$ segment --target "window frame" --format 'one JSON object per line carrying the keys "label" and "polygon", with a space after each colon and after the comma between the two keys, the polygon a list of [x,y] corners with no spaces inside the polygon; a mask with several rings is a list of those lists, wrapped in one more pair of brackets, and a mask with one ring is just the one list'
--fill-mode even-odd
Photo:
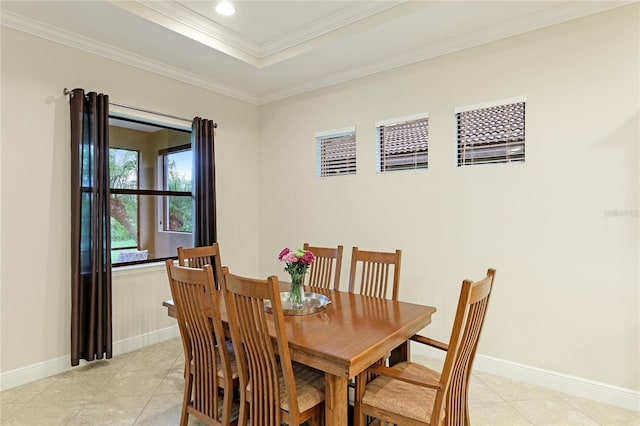
{"label": "window frame", "polygon": [[[178,124],[177,120],[164,119],[159,119],[155,114],[147,113],[140,113],[140,116],[128,114],[126,109],[115,108],[109,111],[109,119],[129,122],[143,125],[147,125],[170,130],[178,131],[191,134],[192,130],[191,126],[186,126]],[[184,191],[173,191],[150,189],[142,189],[138,188],[137,190],[121,189],[110,189],[111,194],[164,197],[165,196],[184,196],[188,193]],[[112,262],[112,268],[118,268],[126,266],[163,262],[170,259],[177,259],[177,251],[175,255],[150,258],[151,259],[122,262]],[[140,249],[140,208],[138,204],[138,249]],[[140,157],[138,163],[138,169],[140,166]],[[115,147],[119,150],[124,148]],[[191,191],[188,195],[193,196]],[[174,231],[162,231],[165,232],[176,232]],[[138,180],[138,187],[141,185]],[[112,125],[110,121],[109,126]]]}
{"label": "window frame", "polygon": [[[118,249],[133,249],[140,250],[140,213],[139,196],[137,200],[136,211],[136,246],[124,247],[118,247]],[[139,190],[140,183],[140,161],[141,157],[140,150],[135,149],[114,147],[109,146],[109,150],[115,150],[128,151],[135,152],[137,157],[136,162],[136,185]],[[119,189],[110,186],[110,195],[119,195]],[[111,246],[111,251],[115,250]],[[111,238],[111,244],[113,241]],[[111,197],[110,200],[111,203]]]}
{"label": "window frame", "polygon": [[[158,154],[160,158],[158,162],[162,165],[159,169],[159,173],[161,176],[162,185],[165,191],[171,191],[167,189],[169,176],[168,175],[168,155],[181,152],[192,151],[192,147],[191,144],[185,144],[160,150]],[[157,231],[162,232],[173,232],[185,234],[186,233],[193,233],[193,231],[184,231],[168,229],[170,202],[168,197],[163,197],[159,200],[162,205],[160,210],[162,213],[162,224]],[[180,192],[181,196],[187,197],[187,196],[193,200],[193,188],[190,192],[184,191],[172,191],[174,196],[176,192]],[[193,173],[193,166],[192,168],[192,175]]]}

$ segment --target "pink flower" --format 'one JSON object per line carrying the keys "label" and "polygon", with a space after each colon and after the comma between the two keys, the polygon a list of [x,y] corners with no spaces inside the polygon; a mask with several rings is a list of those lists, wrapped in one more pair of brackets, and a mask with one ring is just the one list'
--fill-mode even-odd
{"label": "pink flower", "polygon": [[286,263],[284,270],[285,271],[291,274],[302,274],[306,273],[309,267],[315,259],[315,255],[311,251],[300,249],[294,252],[288,248],[284,248],[278,256],[278,259]]}
{"label": "pink flower", "polygon": [[291,252],[290,249],[286,248],[284,248],[280,253],[277,259],[282,261],[287,254]]}
{"label": "pink flower", "polygon": [[315,258],[314,254],[310,251],[306,250],[304,254],[300,259],[300,262],[306,265],[310,265],[315,259]]}

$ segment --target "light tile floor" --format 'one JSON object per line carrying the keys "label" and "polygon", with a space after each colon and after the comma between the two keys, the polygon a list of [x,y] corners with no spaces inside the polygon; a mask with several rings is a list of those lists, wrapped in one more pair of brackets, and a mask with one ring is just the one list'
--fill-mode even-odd
{"label": "light tile floor", "polygon": [[[183,381],[183,356],[180,339],[171,340],[133,352],[117,356],[108,361],[97,361],[61,374],[9,390],[0,393],[0,425],[149,425],[158,426],[179,424]],[[640,426],[640,413],[602,404],[481,372],[473,374],[470,390],[470,409],[473,426],[494,425],[514,426],[521,425],[538,425],[561,426],[577,425]],[[190,420],[189,425],[201,425],[198,421]]]}

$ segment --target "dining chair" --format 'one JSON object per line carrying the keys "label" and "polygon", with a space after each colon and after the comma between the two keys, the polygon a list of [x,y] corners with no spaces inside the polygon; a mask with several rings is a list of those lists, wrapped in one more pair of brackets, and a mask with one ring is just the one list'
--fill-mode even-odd
{"label": "dining chair", "polygon": [[184,248],[181,246],[177,248],[179,266],[195,268],[202,268],[208,264],[212,266],[214,279],[214,287],[217,291],[219,289],[218,278],[218,270],[227,271],[228,267],[222,267],[221,261],[219,243],[213,243],[212,245],[189,248]]}
{"label": "dining chair", "polygon": [[[335,248],[311,246],[305,242],[302,249],[311,251],[315,255],[315,260],[311,265],[308,274],[309,278],[307,284],[312,287],[327,289],[339,290],[340,279],[342,263],[343,246],[339,245]],[[333,284],[330,282],[333,278]]]}
{"label": "dining chair", "polygon": [[[234,348],[238,362],[240,381],[240,405],[239,424],[246,425],[248,419],[251,425],[256,426],[288,424],[297,426],[310,419],[312,425],[319,425],[324,411],[324,373],[291,361],[277,277],[271,276],[264,280],[246,278],[226,273],[220,281],[223,290]],[[276,345],[272,344],[272,339],[269,333],[270,326],[268,317],[272,317],[273,325],[276,335]],[[265,300],[271,303],[271,315],[265,312]]]}
{"label": "dining chair", "polygon": [[[193,268],[202,268],[208,264],[212,265],[214,268],[214,278],[217,278],[216,271],[216,262],[220,262],[220,254],[219,245],[216,243],[211,244],[213,245],[188,248],[184,248],[181,246],[177,248],[178,256],[178,264],[181,266],[187,266]],[[220,289],[216,279],[216,289]]]}
{"label": "dining chair", "polygon": [[[166,267],[185,356],[185,383],[180,425],[186,426],[190,414],[209,424],[230,425],[232,416],[234,388],[238,386],[239,380],[234,353],[230,350],[224,338],[224,329],[220,315],[213,277],[213,269],[211,265],[206,265],[202,268],[191,268],[174,265],[173,260],[166,260]],[[223,399],[219,401],[219,389],[223,389]],[[219,346],[216,342],[225,342]]]}
{"label": "dining chair", "polygon": [[[473,363],[495,277],[495,269],[489,269],[486,276],[482,280],[475,282],[468,280],[463,281],[451,336],[448,344],[416,334],[410,339],[446,352],[444,366],[439,372],[417,363],[408,361],[399,363],[391,367],[375,365],[359,375],[356,384],[354,417],[356,426],[363,426],[366,416],[377,418],[382,422],[400,425],[470,425],[468,405],[468,387]],[[367,381],[367,375],[376,377]]]}
{"label": "dining chair", "polygon": [[389,289],[391,292],[391,300],[398,300],[399,284],[401,261],[401,249],[394,252],[385,252],[367,251],[359,250],[358,247],[353,247],[352,252],[349,283],[349,292],[354,292],[359,291],[360,294],[375,297],[388,298]]}

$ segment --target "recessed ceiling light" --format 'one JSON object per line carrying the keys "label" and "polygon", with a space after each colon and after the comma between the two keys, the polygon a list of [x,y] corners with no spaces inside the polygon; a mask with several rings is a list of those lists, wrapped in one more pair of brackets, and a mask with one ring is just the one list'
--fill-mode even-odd
{"label": "recessed ceiling light", "polygon": [[217,4],[215,9],[217,13],[218,13],[225,16],[229,16],[234,15],[236,11],[234,7],[231,3],[227,2],[221,2]]}

